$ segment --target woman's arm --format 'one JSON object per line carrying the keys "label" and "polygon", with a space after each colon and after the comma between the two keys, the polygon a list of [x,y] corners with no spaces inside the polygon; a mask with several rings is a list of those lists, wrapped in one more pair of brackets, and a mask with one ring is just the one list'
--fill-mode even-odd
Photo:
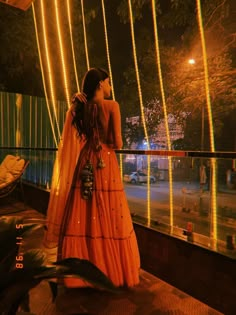
{"label": "woman's arm", "polygon": [[114,143],[113,144],[113,148],[116,149],[121,149],[123,145],[121,131],[121,118],[119,105],[116,101],[112,102],[111,116],[112,122],[112,134]]}

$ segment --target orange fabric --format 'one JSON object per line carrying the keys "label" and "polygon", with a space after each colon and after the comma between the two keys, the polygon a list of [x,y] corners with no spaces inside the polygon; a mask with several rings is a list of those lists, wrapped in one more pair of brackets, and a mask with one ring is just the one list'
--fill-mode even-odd
{"label": "orange fabric", "polygon": [[[116,286],[121,286],[125,285],[131,287],[139,283],[139,279],[140,257],[136,238],[126,197],[124,190],[116,155],[113,148],[121,148],[122,144],[120,116],[119,106],[117,102],[105,100],[102,106],[98,107],[98,116],[99,134],[101,142],[102,150],[97,152],[89,139],[84,145],[77,162],[71,187],[63,214],[58,247],[58,259],[73,257],[88,259],[107,275]],[[81,172],[85,165],[88,159],[89,159],[93,166],[94,177],[92,198],[88,200],[82,199],[81,188]],[[91,286],[82,280],[73,278],[65,279],[65,284],[69,287],[74,287]],[[98,157],[103,159],[105,166],[104,168],[98,168]]]}
{"label": "orange fabric", "polygon": [[75,129],[72,125],[72,113],[70,108],[67,112],[61,140],[60,141],[56,158],[54,165],[53,172],[50,195],[49,203],[47,211],[47,231],[45,234],[44,243],[45,247],[49,247],[50,248],[58,246],[58,239],[60,230],[61,222],[64,212],[66,202],[67,198],[71,185],[77,160],[79,155],[81,146],[81,142],[78,137]]}

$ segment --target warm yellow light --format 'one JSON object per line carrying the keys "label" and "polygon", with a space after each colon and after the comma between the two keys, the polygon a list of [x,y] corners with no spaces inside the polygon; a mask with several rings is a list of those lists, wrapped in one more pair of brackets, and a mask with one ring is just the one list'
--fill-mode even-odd
{"label": "warm yellow light", "polygon": [[106,47],[107,58],[109,71],[110,80],[111,84],[112,94],[113,99],[115,99],[115,96],[113,82],[112,72],[110,58],[109,48],[109,44],[107,32],[106,14],[105,10],[104,1],[105,0],[101,0],[103,16],[104,28],[105,39]]}
{"label": "warm yellow light", "polygon": [[188,62],[189,64],[194,65],[195,63],[195,59],[189,59]]}
{"label": "warm yellow light", "polygon": [[29,142],[31,148],[32,146],[32,101],[33,97],[31,95],[30,98],[30,107],[29,122],[29,130],[30,140]]}
{"label": "warm yellow light", "polygon": [[218,232],[217,213],[217,200],[216,196],[217,188],[217,167],[216,160],[217,159],[213,158],[211,160],[211,168],[212,172],[211,183],[211,193],[212,191],[211,198],[211,204],[212,214],[211,218],[212,226],[212,233],[211,237],[213,238],[213,247],[215,250],[217,246]]}
{"label": "warm yellow light", "polygon": [[65,51],[63,43],[62,33],[60,20],[59,11],[59,7],[58,2],[59,1],[55,0],[54,1],[56,16],[56,21],[58,37],[59,42],[60,52],[62,67],[63,74],[64,86],[66,97],[68,109],[70,106],[70,96],[68,84],[68,79],[67,70],[65,59]]}
{"label": "warm yellow light", "polygon": [[154,32],[155,42],[156,54],[156,58],[158,70],[160,84],[160,88],[161,92],[163,106],[164,116],[165,126],[167,137],[167,142],[168,150],[171,150],[171,145],[169,129],[168,120],[167,108],[166,104],[164,88],[162,73],[161,67],[160,54],[159,42],[158,35],[157,25],[156,21],[156,17],[155,0],[152,0],[152,12],[153,16]]}
{"label": "warm yellow light", "polygon": [[88,70],[90,67],[89,61],[88,50],[87,40],[86,29],[85,20],[84,9],[83,0],[81,0],[81,5],[82,15],[83,29],[84,35],[85,51],[86,58],[87,68]]}
{"label": "warm yellow light", "polygon": [[[211,102],[210,95],[209,82],[208,67],[206,47],[203,23],[201,7],[201,0],[196,0],[198,22],[201,39],[203,59],[204,69],[204,74],[205,90],[207,107],[208,115],[209,126],[210,140],[211,152],[215,152],[214,133]],[[211,197],[212,227],[211,236],[213,239],[214,245],[215,250],[218,236],[217,227],[217,203],[216,199],[217,185],[216,163],[215,159],[211,159],[212,178]]]}
{"label": "warm yellow light", "polygon": [[137,59],[136,47],[134,31],[133,20],[133,16],[132,9],[131,0],[128,0],[129,8],[130,19],[131,33],[132,40],[133,54],[135,67],[136,73],[136,77],[138,88],[138,93],[140,102],[140,106],[142,123],[144,128],[144,132],[147,143],[147,148],[150,149],[149,138],[148,136],[146,124],[144,112],[144,108],[142,94],[140,79],[138,64]]}
{"label": "warm yellow light", "polygon": [[80,90],[78,76],[77,68],[76,64],[75,53],[74,46],[73,35],[72,28],[71,15],[71,11],[70,0],[67,0],[67,10],[68,20],[70,35],[70,39],[72,51],[73,64],[74,68],[76,83],[77,91],[79,92]]}
{"label": "warm yellow light", "polygon": [[[42,59],[41,50],[39,40],[39,36],[37,24],[36,15],[35,10],[34,3],[32,3],[32,8],[34,23],[36,36],[36,40],[38,49],[40,65],[44,90],[47,108],[49,116],[49,119],[52,130],[53,137],[56,147],[58,146],[58,141],[56,136],[55,129],[53,124],[52,117],[50,110],[46,85],[44,70]],[[60,140],[60,133],[56,112],[54,107],[55,120],[57,126],[58,136]],[[41,20],[43,21],[43,25],[45,24],[44,17],[44,11],[42,7],[42,2],[41,5]],[[44,33],[44,37],[45,35],[45,28],[43,26]],[[47,48],[47,46],[45,41],[45,45]],[[49,70],[51,69],[49,66]],[[49,76],[50,78],[50,74],[49,72]]]}
{"label": "warm yellow light", "polygon": [[1,106],[0,109],[1,125],[2,126],[1,139],[1,145],[4,146],[4,135],[3,128],[4,124],[3,113],[4,112],[3,109],[3,92],[0,92],[0,97],[1,95],[0,100],[1,100],[0,103]]}
{"label": "warm yellow light", "polygon": [[[128,0],[129,10],[130,19],[131,33],[133,52],[134,61],[136,73],[136,77],[138,88],[138,92],[140,104],[141,117],[144,130],[144,134],[147,142],[147,146],[148,150],[150,149],[149,138],[148,136],[146,124],[144,112],[144,108],[141,88],[139,71],[137,59],[136,47],[133,22],[133,17],[131,1],[132,0]],[[147,213],[148,225],[149,227],[151,222],[150,203],[150,182],[148,179],[147,186]],[[148,167],[147,174],[149,179],[150,177],[150,159],[148,156],[147,165],[147,169]]]}
{"label": "warm yellow light", "polygon": [[195,0],[197,1],[197,5],[198,21],[200,34],[201,38],[202,48],[203,59],[204,67],[204,77],[205,87],[206,99],[208,114],[209,127],[210,135],[210,139],[211,151],[215,152],[214,136],[214,132],[212,114],[211,102],[210,95],[209,82],[208,67],[207,56],[205,39],[204,32],[202,16],[201,9],[201,1],[199,0]]}
{"label": "warm yellow light", "polygon": [[[110,59],[109,41],[108,38],[107,30],[106,13],[105,9],[104,0],[101,0],[102,9],[104,26],[105,42],[106,46],[106,50],[108,65],[109,74],[111,86],[112,92],[112,97],[115,101],[115,96],[113,80],[111,64]],[[123,178],[123,169],[122,154],[119,154],[119,162],[121,178]]]}
{"label": "warm yellow light", "polygon": [[50,91],[52,104],[54,114],[57,127],[59,136],[59,140],[61,136],[61,135],[58,122],[57,115],[56,105],[55,100],[56,100],[54,86],[53,73],[51,63],[51,56],[49,52],[49,47],[47,30],[46,25],[45,16],[45,12],[44,1],[41,0],[41,17],[43,29],[43,36],[45,49],[46,55],[46,59],[48,71],[47,71],[49,78]]}
{"label": "warm yellow light", "polygon": [[[152,0],[152,14],[153,16],[154,34],[155,41],[156,57],[160,86],[162,100],[164,116],[166,134],[167,136],[167,142],[168,150],[171,150],[171,145],[169,128],[168,121],[167,107],[165,97],[164,85],[163,81],[161,65],[160,54],[159,41],[158,36],[158,32],[156,20],[156,9],[155,0]],[[173,226],[173,184],[172,165],[172,161],[171,157],[168,157],[169,182],[169,192],[170,214],[170,224],[171,232],[172,234]]]}

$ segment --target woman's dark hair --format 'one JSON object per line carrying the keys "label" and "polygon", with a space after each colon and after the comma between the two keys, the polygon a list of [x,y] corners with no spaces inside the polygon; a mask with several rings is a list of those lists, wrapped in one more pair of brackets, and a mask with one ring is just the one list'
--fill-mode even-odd
{"label": "woman's dark hair", "polygon": [[88,70],[83,79],[81,88],[82,92],[86,94],[87,102],[86,104],[82,103],[75,97],[72,98],[72,105],[74,106],[73,111],[73,116],[72,123],[77,130],[80,137],[83,135],[88,138],[93,134],[93,130],[95,126],[95,122],[97,114],[96,112],[96,108],[95,104],[89,102],[94,96],[96,91],[99,86],[100,81],[103,81],[109,77],[108,73],[104,69],[98,68],[92,68]]}
{"label": "woman's dark hair", "polygon": [[99,85],[100,81],[103,81],[109,77],[108,73],[104,70],[100,68],[91,68],[85,75],[83,79],[82,84],[81,90],[87,95],[87,101],[91,100],[94,96],[97,89]]}

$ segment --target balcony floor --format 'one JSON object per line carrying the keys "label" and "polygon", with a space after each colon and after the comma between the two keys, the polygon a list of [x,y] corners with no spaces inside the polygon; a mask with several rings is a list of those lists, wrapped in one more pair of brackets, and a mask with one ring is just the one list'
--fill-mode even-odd
{"label": "balcony floor", "polygon": [[[30,305],[31,313],[35,315],[77,315],[81,314],[100,315],[220,315],[223,314],[211,308],[192,297],[141,269],[140,276],[140,285],[131,290],[127,290],[120,294],[116,295],[111,293],[93,289],[67,289],[61,288],[54,303],[52,303],[51,292],[48,282],[43,281],[36,287],[30,291]],[[44,215],[18,202],[9,204],[0,202],[0,215],[15,215],[30,219],[34,218],[40,221],[45,219]],[[34,232],[33,236],[27,239],[27,248],[42,248],[43,228]],[[48,260],[53,260],[56,253],[52,251],[48,253]]]}

